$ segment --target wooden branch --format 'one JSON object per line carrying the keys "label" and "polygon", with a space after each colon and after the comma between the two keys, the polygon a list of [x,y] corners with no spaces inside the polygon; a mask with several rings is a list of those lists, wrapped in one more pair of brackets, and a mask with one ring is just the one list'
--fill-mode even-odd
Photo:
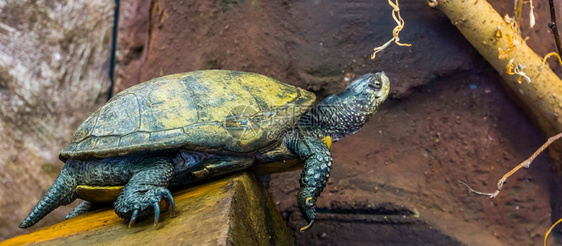
{"label": "wooden branch", "polygon": [[36,244],[41,245],[293,245],[292,238],[281,216],[277,211],[273,202],[268,195],[266,190],[254,174],[250,173],[243,173],[208,182],[173,193],[176,204],[176,216],[170,219],[169,212],[165,211],[161,214],[161,221],[158,226],[154,226],[151,219],[136,223],[132,228],[128,228],[128,223],[117,216],[111,207],[98,210],[43,228],[29,234],[12,238],[0,243],[4,246]]}
{"label": "wooden branch", "polygon": [[[522,103],[529,111],[532,117],[549,137],[562,131],[562,82],[550,68],[542,66],[542,58],[531,50],[517,33],[514,27],[500,16],[486,0],[466,0],[462,1],[452,0],[439,0],[436,7],[446,14],[452,22],[461,32],[465,37],[479,52],[500,74],[504,79],[504,85],[520,99]],[[522,82],[526,79],[520,74],[514,73],[515,68],[521,70],[531,82]]]}

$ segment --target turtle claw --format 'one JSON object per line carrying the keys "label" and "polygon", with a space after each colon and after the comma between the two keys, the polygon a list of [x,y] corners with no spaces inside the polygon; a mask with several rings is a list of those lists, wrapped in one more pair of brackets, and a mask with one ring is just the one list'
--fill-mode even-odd
{"label": "turtle claw", "polygon": [[[175,210],[175,204],[172,196],[168,189],[164,188],[155,188],[147,191],[141,194],[137,193],[130,195],[125,194],[120,196],[115,204],[115,212],[121,217],[129,220],[129,228],[131,228],[137,220],[142,220],[148,217],[154,213],[154,227],[159,224],[162,208],[170,208],[172,217]],[[161,207],[160,203],[164,199],[166,202],[165,207]]]}
{"label": "turtle claw", "polygon": [[169,191],[169,190],[165,189],[162,193],[163,198],[166,200],[166,208],[167,210],[169,206],[170,208],[170,216],[173,217],[175,216],[175,203],[173,197]]}
{"label": "turtle claw", "polygon": [[305,226],[300,229],[300,232],[304,232],[310,229],[312,226],[314,222],[314,220],[311,220],[309,224]]}
{"label": "turtle claw", "polygon": [[[156,226],[159,224],[160,210],[159,201],[155,201],[157,200],[153,201],[152,205],[154,209],[154,226]],[[139,206],[135,204],[134,208],[129,224],[129,228],[131,228],[134,224],[137,219],[139,211]],[[172,202],[173,204],[173,199]]]}
{"label": "turtle claw", "polygon": [[129,223],[129,228],[131,228],[134,224],[137,218],[137,216],[139,211],[139,207],[140,206],[136,205],[134,206],[134,210],[132,214],[131,219]]}
{"label": "turtle claw", "polygon": [[176,203],[174,202],[174,198],[170,192],[169,190],[165,190],[162,195],[166,201],[166,207],[167,209],[169,205],[170,207],[170,215],[171,217],[175,217],[176,215]]}
{"label": "turtle claw", "polygon": [[159,202],[158,201],[154,201],[152,205],[154,208],[154,226],[157,226],[159,222],[160,212]]}

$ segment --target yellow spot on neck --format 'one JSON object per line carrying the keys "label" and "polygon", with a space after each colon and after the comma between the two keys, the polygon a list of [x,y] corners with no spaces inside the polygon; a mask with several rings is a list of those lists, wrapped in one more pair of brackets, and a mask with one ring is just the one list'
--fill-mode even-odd
{"label": "yellow spot on neck", "polygon": [[327,136],[323,138],[322,141],[323,142],[324,142],[330,150],[332,143],[332,138],[329,136]]}

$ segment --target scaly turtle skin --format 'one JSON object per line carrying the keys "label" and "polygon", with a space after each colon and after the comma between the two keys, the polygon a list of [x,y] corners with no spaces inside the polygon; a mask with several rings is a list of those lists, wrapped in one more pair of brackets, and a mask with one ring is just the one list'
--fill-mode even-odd
{"label": "scaly turtle skin", "polygon": [[[167,187],[183,186],[197,181],[250,168],[262,173],[286,170],[304,163],[297,200],[300,209],[309,224],[303,230],[309,228],[313,224],[315,216],[315,202],[326,184],[332,163],[329,147],[331,143],[358,131],[368,120],[386,98],[389,91],[389,80],[383,73],[367,74],[354,81],[343,91],[327,98],[311,109],[316,96],[309,92],[254,73],[217,70],[210,70],[164,76],[132,87],[120,93],[95,112],[79,127],[70,143],[60,154],[60,159],[65,162],[65,166],[51,187],[21,224],[22,229],[31,226],[59,206],[69,204],[77,198],[87,199],[70,213],[69,218],[89,211],[99,202],[108,198],[103,195],[93,195],[92,191],[120,193],[114,205],[115,211],[120,217],[130,220],[129,225],[154,213],[156,224],[159,218],[161,200],[165,200],[174,211],[174,201]],[[115,186],[123,186],[121,190]]]}

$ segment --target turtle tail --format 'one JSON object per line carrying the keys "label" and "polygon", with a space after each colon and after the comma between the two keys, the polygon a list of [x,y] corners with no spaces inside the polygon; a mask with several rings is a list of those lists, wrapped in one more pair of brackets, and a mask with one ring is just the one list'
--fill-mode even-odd
{"label": "turtle tail", "polygon": [[69,204],[76,199],[75,190],[77,183],[75,177],[73,168],[69,167],[68,162],[65,166],[50,188],[29,214],[19,226],[21,228],[26,228],[32,226],[52,211],[60,206]]}

